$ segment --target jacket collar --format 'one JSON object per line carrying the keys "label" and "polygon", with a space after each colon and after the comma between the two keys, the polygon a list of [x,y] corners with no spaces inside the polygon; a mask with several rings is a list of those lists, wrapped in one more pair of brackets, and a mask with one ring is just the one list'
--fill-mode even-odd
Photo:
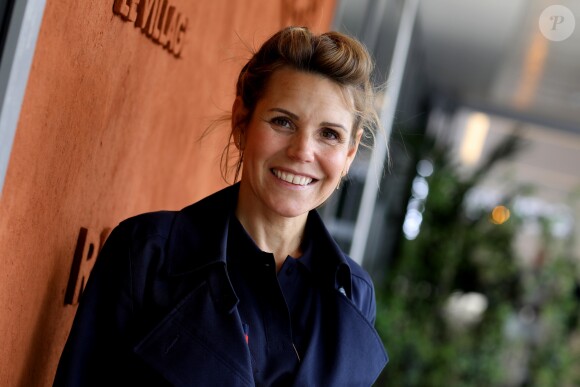
{"label": "jacket collar", "polygon": [[240,185],[235,185],[221,190],[179,211],[176,215],[168,241],[168,252],[171,259],[169,270],[169,275],[184,275],[202,269],[213,264],[226,262],[227,240],[230,215],[234,213]]}
{"label": "jacket collar", "polygon": [[[172,259],[169,265],[169,274],[178,276],[194,272],[214,264],[226,263],[226,257],[229,222],[235,211],[239,192],[239,183],[219,191],[183,209],[176,214],[167,246],[169,255]],[[314,233],[314,252],[316,270],[333,282],[333,286],[337,288],[343,288],[349,297],[351,293],[350,269],[345,256],[324,225],[317,211],[313,210],[309,215],[308,232]]]}

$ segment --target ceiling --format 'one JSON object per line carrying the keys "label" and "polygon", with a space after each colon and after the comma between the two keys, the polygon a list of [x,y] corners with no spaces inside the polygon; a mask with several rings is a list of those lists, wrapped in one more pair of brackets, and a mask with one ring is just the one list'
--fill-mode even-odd
{"label": "ceiling", "polygon": [[[571,201],[569,197],[580,194],[580,0],[419,0],[412,45],[413,50],[406,66],[418,66],[425,81],[424,87],[434,100],[452,101],[453,115],[440,122],[438,132],[448,138],[452,153],[457,153],[466,120],[471,113],[478,111],[489,114],[490,126],[483,152],[484,156],[500,138],[509,134],[516,126],[528,145],[516,158],[491,171],[482,189],[480,200],[492,201],[515,185],[527,184],[535,187],[534,197],[542,211],[554,212],[554,206],[565,205],[565,212],[572,216],[572,223],[580,224],[580,200]],[[400,17],[406,0],[341,0],[339,5],[335,27],[360,37],[373,52],[379,66],[390,63]],[[565,27],[573,33],[565,40],[553,41],[555,35],[546,35],[546,8],[553,5],[565,6],[569,11],[562,23],[551,25],[558,31]],[[577,235],[580,240],[580,226],[575,226]]]}
{"label": "ceiling", "polygon": [[[422,0],[418,15],[418,30],[425,58],[425,68],[432,87],[435,91],[448,95],[470,105],[525,121],[572,131],[580,132],[580,1],[574,0],[547,1],[540,0]],[[577,19],[577,27],[569,38],[562,41],[551,41],[543,36],[538,24],[543,10],[554,4],[567,7]]]}

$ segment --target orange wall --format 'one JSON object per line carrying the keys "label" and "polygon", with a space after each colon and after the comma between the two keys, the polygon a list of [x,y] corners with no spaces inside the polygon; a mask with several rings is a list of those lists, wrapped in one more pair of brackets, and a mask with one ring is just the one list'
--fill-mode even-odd
{"label": "orange wall", "polygon": [[175,0],[171,1],[189,20],[181,58],[176,58],[149,39],[133,24],[112,13],[114,0],[85,1],[65,0],[47,0],[46,6],[0,205],[0,386],[49,386],[76,308],[64,305],[64,296],[79,230],[82,226],[98,233],[131,215],[150,210],[180,208],[224,186],[219,174],[218,162],[228,127],[223,127],[199,143],[198,137],[212,120],[231,107],[236,74],[248,54],[244,44],[259,45],[265,37],[287,24],[308,25],[319,32],[330,26],[335,0],[289,0]]}

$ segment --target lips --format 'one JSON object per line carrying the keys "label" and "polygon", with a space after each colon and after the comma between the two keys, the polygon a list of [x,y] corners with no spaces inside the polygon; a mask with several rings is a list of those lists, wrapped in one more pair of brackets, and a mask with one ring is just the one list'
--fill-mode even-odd
{"label": "lips", "polygon": [[273,174],[278,178],[286,182],[296,185],[305,186],[311,183],[315,179],[306,176],[294,174],[287,172],[281,171],[276,169],[272,169]]}

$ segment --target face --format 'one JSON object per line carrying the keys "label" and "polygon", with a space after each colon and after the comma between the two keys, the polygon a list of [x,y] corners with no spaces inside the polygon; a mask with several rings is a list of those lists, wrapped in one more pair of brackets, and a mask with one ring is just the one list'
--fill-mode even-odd
{"label": "face", "polygon": [[[292,217],[302,216],[323,203],[337,187],[342,176],[347,173],[356,153],[362,130],[358,130],[353,134],[354,117],[351,96],[336,83],[322,76],[289,69],[281,69],[272,74],[262,98],[258,102],[249,120],[241,129],[240,145],[243,150],[243,168],[239,200],[251,208],[264,214]],[[233,111],[234,123],[243,121],[240,117],[247,117],[248,113],[237,98]]]}

